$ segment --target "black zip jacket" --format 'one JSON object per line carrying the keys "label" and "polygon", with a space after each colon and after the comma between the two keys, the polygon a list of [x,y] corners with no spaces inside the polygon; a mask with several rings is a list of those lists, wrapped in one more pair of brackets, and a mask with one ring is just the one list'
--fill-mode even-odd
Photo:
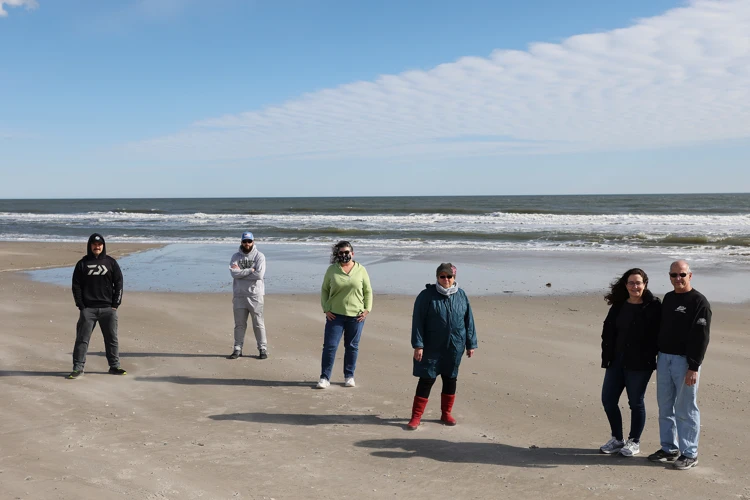
{"label": "black zip jacket", "polygon": [[[624,368],[634,370],[654,370],[656,366],[656,358],[658,350],[657,342],[661,320],[661,303],[649,290],[645,290],[642,297],[644,302],[634,315],[628,330],[625,342],[624,361]],[[618,316],[624,303],[616,303],[611,306],[603,325],[602,338],[602,368],[608,368],[615,358],[618,332],[616,325]]]}
{"label": "black zip jacket", "polygon": [[[91,235],[87,243],[87,254],[75,265],[72,281],[72,291],[75,303],[79,309],[90,308],[119,307],[122,301],[123,289],[123,276],[120,268],[116,260],[106,254],[106,244],[100,234],[96,233]],[[102,253],[97,257],[91,252],[91,243],[98,238],[104,243]]]}
{"label": "black zip jacket", "polygon": [[690,370],[697,371],[702,363],[709,342],[712,313],[709,302],[701,293],[693,289],[688,292],[679,294],[672,292],[665,294],[662,311],[661,327],[658,339],[658,348],[660,352],[670,354],[686,356]]}

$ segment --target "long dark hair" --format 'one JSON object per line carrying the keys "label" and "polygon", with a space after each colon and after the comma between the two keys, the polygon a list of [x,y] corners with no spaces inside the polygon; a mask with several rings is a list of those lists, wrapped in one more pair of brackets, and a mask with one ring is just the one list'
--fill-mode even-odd
{"label": "long dark hair", "polygon": [[642,277],[644,284],[644,293],[646,292],[648,283],[648,276],[641,268],[633,268],[628,270],[619,278],[613,281],[610,285],[610,292],[604,296],[604,299],[608,305],[625,302],[629,297],[629,295],[626,284],[630,275],[638,275]]}
{"label": "long dark hair", "polygon": [[338,252],[343,248],[350,248],[351,252],[354,252],[353,246],[348,241],[342,240],[332,246],[332,254],[330,258],[330,264],[337,263],[341,262]]}

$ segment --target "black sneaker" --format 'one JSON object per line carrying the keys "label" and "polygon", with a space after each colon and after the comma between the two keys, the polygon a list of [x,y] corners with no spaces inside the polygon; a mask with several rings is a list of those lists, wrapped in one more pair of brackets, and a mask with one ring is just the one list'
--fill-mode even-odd
{"label": "black sneaker", "polygon": [[70,380],[78,379],[82,377],[84,373],[83,370],[73,370],[67,377],[67,379],[72,379]]}
{"label": "black sneaker", "polygon": [[242,351],[237,349],[234,349],[231,355],[227,356],[227,359],[236,359],[242,356]]}
{"label": "black sneaker", "polygon": [[108,373],[114,375],[125,375],[127,374],[126,370],[123,369],[119,367],[110,367]]}
{"label": "black sneaker", "polygon": [[259,351],[259,359],[267,359],[268,357],[267,351],[266,349],[262,349],[260,350]]}
{"label": "black sneaker", "polygon": [[662,462],[660,463],[668,462],[672,462],[678,459],[679,455],[679,452],[666,452],[661,448],[654,453],[648,456],[648,460],[652,462]]}
{"label": "black sneaker", "polygon": [[673,464],[674,468],[680,470],[685,470],[694,467],[698,465],[698,461],[697,457],[692,458],[684,456],[685,455],[680,455],[678,459]]}

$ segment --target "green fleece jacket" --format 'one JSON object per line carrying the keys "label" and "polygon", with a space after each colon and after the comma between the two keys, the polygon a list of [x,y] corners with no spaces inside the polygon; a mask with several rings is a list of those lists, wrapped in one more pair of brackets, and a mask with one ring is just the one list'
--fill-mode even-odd
{"label": "green fleece jacket", "polygon": [[344,272],[338,263],[331,264],[326,272],[321,289],[321,304],[324,312],[331,312],[336,315],[355,316],[365,310],[372,311],[373,297],[369,276],[364,266],[356,262],[354,266],[348,274]]}

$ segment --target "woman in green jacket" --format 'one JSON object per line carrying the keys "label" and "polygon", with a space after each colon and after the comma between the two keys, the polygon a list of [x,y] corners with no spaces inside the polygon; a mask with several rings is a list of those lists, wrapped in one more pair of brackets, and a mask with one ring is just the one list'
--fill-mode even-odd
{"label": "woman in green jacket", "polygon": [[407,428],[415,431],[420,423],[432,386],[440,374],[443,386],[441,397],[441,421],[447,425],[457,425],[451,413],[455,398],[458,369],[465,350],[467,357],[472,357],[477,346],[477,340],[472,311],[468,298],[463,290],[459,288],[455,282],[456,268],[449,263],[443,263],[436,269],[437,283],[426,285],[426,289],[419,294],[415,302],[412,321],[413,375],[419,378],[413,403],[412,416]]}
{"label": "woman in green jacket", "polygon": [[373,297],[369,277],[365,267],[355,261],[353,248],[348,241],[341,241],[332,247],[331,263],[325,275],[321,289],[321,305],[326,317],[321,373],[317,388],[326,389],[329,385],[337,349],[343,335],[345,348],[344,365],[345,387],[355,387],[354,374],[358,353],[358,346],[365,320],[372,308]]}

